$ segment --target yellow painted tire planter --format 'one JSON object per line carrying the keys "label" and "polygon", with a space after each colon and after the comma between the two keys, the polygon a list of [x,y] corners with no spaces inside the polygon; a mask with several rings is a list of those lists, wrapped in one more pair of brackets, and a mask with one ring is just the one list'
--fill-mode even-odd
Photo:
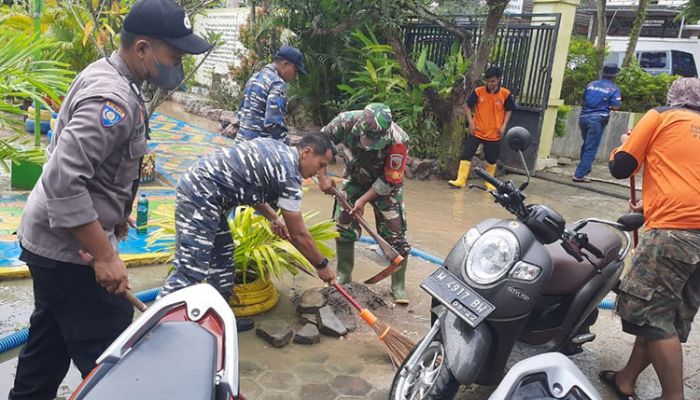
{"label": "yellow painted tire planter", "polygon": [[256,279],[245,284],[235,284],[233,290],[238,298],[238,302],[234,299],[230,299],[230,304],[234,312],[235,316],[240,317],[255,315],[271,310],[276,305],[279,300],[279,294],[269,278],[267,279]]}
{"label": "yellow painted tire planter", "polygon": [[[42,109],[40,113],[40,117],[41,121],[50,121],[52,118],[52,111],[46,109]],[[35,110],[33,106],[30,106],[27,111],[27,114],[28,118],[32,118],[32,120],[35,116]]]}

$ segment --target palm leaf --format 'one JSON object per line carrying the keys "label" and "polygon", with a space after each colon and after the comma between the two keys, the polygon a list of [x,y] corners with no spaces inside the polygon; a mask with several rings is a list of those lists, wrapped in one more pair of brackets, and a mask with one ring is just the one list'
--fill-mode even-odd
{"label": "palm leaf", "polygon": [[[236,208],[235,217],[229,220],[229,224],[235,246],[234,253],[235,269],[246,283],[248,272],[253,271],[258,276],[271,275],[281,279],[285,270],[295,276],[300,266],[308,269],[313,267],[301,253],[291,243],[281,239],[272,233],[269,222],[264,216],[257,214],[252,207],[242,206]],[[150,233],[146,243],[150,246],[155,245],[164,246],[170,251],[174,251],[175,218],[173,205],[163,205],[151,213],[154,221],[151,225],[160,228]],[[309,231],[320,251],[324,256],[330,258],[334,256],[334,250],[323,242],[338,237],[334,222],[330,220],[323,220],[308,226]],[[307,212],[303,214],[305,222],[316,216],[319,212]]]}

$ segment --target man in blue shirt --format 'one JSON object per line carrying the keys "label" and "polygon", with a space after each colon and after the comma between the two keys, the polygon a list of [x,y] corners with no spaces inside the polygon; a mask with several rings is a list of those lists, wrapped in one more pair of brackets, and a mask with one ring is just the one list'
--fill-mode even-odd
{"label": "man in blue shirt", "polygon": [[611,110],[617,110],[621,104],[621,92],[614,82],[620,71],[616,64],[606,64],[603,68],[601,79],[589,83],[584,92],[584,98],[582,110],[579,119],[579,124],[583,141],[580,153],[580,160],[573,177],[573,182],[591,182],[587,176],[591,171],[592,165],[596,157]]}
{"label": "man in blue shirt", "polygon": [[284,120],[287,104],[287,83],[295,79],[298,73],[306,76],[307,72],[304,65],[303,55],[297,48],[290,46],[282,46],[275,55],[273,62],[267,65],[261,70],[253,75],[247,82],[238,112],[238,117],[240,126],[236,138],[238,140],[248,140],[260,137],[267,137],[282,141],[286,141],[288,129]]}
{"label": "man in blue shirt", "polygon": [[[269,137],[240,142],[205,155],[180,178],[177,188],[175,217],[176,221],[174,269],[167,278],[161,292],[162,296],[206,280],[227,300],[231,297],[234,280],[234,243],[229,229],[228,216],[237,206],[244,205],[252,206],[270,221],[272,231],[282,238],[290,241],[312,265],[316,266],[318,277],[331,284],[335,279],[335,273],[319,250],[304,223],[301,211],[303,179],[311,177],[328,165],[336,154],[336,148],[326,136],[320,133],[309,133],[293,148]],[[238,330],[247,330],[253,327],[252,319],[236,318]],[[268,203],[275,203],[281,210],[281,219]]]}

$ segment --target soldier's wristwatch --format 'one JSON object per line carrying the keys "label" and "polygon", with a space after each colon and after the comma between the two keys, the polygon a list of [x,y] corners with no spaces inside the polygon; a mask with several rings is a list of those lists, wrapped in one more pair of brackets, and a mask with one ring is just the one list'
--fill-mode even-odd
{"label": "soldier's wristwatch", "polygon": [[329,262],[330,261],[326,258],[322,259],[316,266],[315,264],[315,268],[318,270],[322,269],[328,266]]}

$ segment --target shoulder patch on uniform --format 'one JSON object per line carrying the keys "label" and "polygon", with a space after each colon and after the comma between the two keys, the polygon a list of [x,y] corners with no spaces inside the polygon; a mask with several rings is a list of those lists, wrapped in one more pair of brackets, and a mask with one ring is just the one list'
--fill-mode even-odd
{"label": "shoulder patch on uniform", "polygon": [[121,122],[125,118],[125,113],[123,109],[112,101],[106,101],[103,106],[100,115],[102,127],[109,128],[115,126]]}

